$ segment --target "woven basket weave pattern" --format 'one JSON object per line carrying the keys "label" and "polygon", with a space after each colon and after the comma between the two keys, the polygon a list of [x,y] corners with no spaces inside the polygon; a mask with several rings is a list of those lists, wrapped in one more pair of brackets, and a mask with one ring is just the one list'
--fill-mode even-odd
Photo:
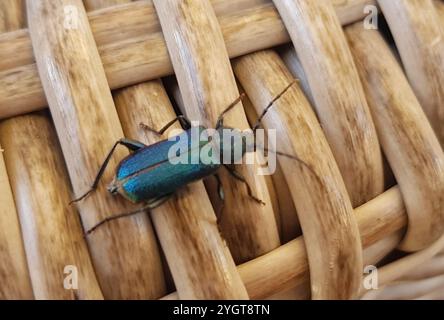
{"label": "woven basket weave pattern", "polygon": [[[0,0],[0,140],[3,150],[0,161],[0,299],[415,299],[444,299],[444,267],[444,2],[440,0],[191,0]],[[171,199],[151,211],[111,221],[84,237],[85,231],[115,214],[134,211],[140,207],[108,192],[107,184],[113,180],[115,168],[129,152],[118,146],[96,191],[73,206],[68,203],[88,190],[112,145],[124,136],[151,146],[182,127],[177,122],[161,136],[140,127],[140,122],[158,130],[177,116],[178,111],[212,129],[226,107],[245,91],[246,97],[225,115],[224,125],[245,130],[255,123],[267,104],[295,80],[299,80],[281,95],[263,119],[262,128],[276,130],[277,140],[272,149],[297,156],[298,160],[278,156],[277,172],[270,176],[257,175],[258,165],[235,166],[264,206],[248,197],[246,185],[221,167],[218,176],[225,194],[222,204],[214,177],[182,187]],[[377,290],[368,286],[375,275],[373,266],[377,266]]]}

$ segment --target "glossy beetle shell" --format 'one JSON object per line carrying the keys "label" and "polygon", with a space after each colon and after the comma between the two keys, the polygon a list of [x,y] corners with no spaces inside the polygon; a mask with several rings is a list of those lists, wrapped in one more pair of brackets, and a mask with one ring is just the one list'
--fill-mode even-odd
{"label": "glossy beetle shell", "polygon": [[[201,151],[205,146],[210,148],[208,140],[199,138],[198,143],[192,143],[192,129],[199,133],[199,137],[205,128],[203,127],[194,127],[168,140],[164,140],[152,145],[144,147],[122,160],[117,169],[116,176],[110,187],[123,196],[133,202],[139,202],[158,198],[173,193],[181,187],[191,182],[199,180],[214,173],[221,166],[217,161],[210,163],[203,163],[199,157]],[[175,154],[184,160],[188,160],[187,163],[172,163],[171,158],[172,147],[175,150],[181,149],[180,153]],[[190,163],[192,157],[196,157],[198,163]]]}

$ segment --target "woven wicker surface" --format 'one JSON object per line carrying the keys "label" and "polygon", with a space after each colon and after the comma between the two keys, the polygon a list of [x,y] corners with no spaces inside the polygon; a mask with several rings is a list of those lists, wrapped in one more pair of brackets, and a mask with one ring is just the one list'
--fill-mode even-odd
{"label": "woven wicker surface", "polygon": [[[3,150],[0,160],[0,299],[350,299],[442,299],[444,287],[444,104],[444,3],[440,0],[315,0],[136,0],[0,0],[0,140]],[[165,132],[163,138],[138,126],[142,122],[153,128],[161,128],[180,112],[212,129],[222,111],[243,92],[248,96],[226,116],[224,124],[232,128],[249,129],[268,103],[295,79],[299,80],[278,99],[263,121],[264,129],[276,129],[277,141],[273,148],[298,157],[303,163],[279,156],[276,174],[269,176],[257,175],[257,165],[236,166],[265,206],[250,200],[246,186],[222,169],[219,174],[224,190],[224,204],[219,199],[214,177],[182,187],[172,199],[151,211],[109,222],[84,238],[84,232],[107,217],[139,208],[121,197],[113,196],[106,189],[119,162],[130,153],[118,147],[95,193],[73,206],[68,202],[87,191],[112,145],[124,136],[150,145],[165,138],[179,123]],[[368,266],[377,266],[377,290],[367,288]],[[78,273],[78,289],[69,288],[73,269]],[[379,13],[379,29],[372,28],[376,18],[372,13]]]}

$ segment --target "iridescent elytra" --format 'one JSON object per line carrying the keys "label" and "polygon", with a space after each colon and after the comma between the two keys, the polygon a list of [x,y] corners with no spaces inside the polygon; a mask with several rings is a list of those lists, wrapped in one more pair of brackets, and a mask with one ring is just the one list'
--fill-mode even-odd
{"label": "iridescent elytra", "polygon": [[[72,202],[80,201],[89,195],[96,189],[114,151],[120,145],[127,147],[132,153],[121,161],[117,167],[115,177],[108,187],[108,191],[113,194],[118,194],[135,203],[143,202],[147,204],[136,211],[112,216],[100,222],[86,232],[89,234],[101,225],[112,220],[132,215],[158,206],[167,200],[180,188],[190,183],[215,174],[219,184],[219,196],[223,198],[220,182],[217,176],[217,172],[223,165],[233,177],[245,183],[249,197],[259,203],[264,204],[261,200],[254,196],[246,180],[230,165],[223,164],[222,158],[217,161],[202,161],[200,152],[201,148],[212,142],[211,137],[202,139],[201,133],[207,129],[202,126],[192,127],[190,122],[183,116],[178,116],[158,131],[141,124],[145,129],[161,135],[178,120],[186,129],[178,135],[172,138],[160,141],[151,145],[146,145],[140,142],[124,138],[116,142],[108,154],[98,173],[90,190]],[[230,160],[234,163],[244,156],[246,152],[256,150],[255,142],[249,144],[246,135],[242,135],[240,140],[235,139],[231,140],[231,145],[224,146],[222,139],[218,140],[216,147],[220,156],[227,152],[232,152]],[[224,130],[230,130],[234,135],[239,134],[241,130],[225,127],[223,123],[224,116],[242,100],[243,94],[229,105],[219,117],[215,127],[216,132],[221,136]],[[190,159],[195,157],[200,161],[193,163],[172,163],[170,151],[174,145],[183,151],[176,156]],[[275,101],[281,97],[296,81],[293,81],[267,105],[254,126],[252,133],[259,127],[262,120]],[[308,165],[295,156],[289,155],[276,151],[266,150],[287,157],[292,158],[312,170]],[[198,132],[199,142],[193,141],[193,129]],[[184,145],[176,146],[182,141],[186,141]],[[240,147],[241,153],[235,153]],[[233,145],[240,142],[241,145]]]}

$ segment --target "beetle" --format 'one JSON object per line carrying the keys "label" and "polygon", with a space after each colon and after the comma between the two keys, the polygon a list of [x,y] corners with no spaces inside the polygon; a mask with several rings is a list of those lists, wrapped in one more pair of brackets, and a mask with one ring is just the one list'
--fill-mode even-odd
{"label": "beetle", "polygon": [[[234,178],[243,182],[246,186],[249,197],[260,204],[265,204],[254,195],[251,188],[246,180],[230,165],[224,164],[220,158],[213,162],[211,156],[222,157],[225,152],[231,152],[231,163],[235,163],[243,157],[247,152],[256,150],[256,143],[250,144],[247,135],[241,135],[240,139],[231,140],[229,145],[224,144],[222,139],[213,140],[211,136],[202,139],[202,133],[208,129],[202,126],[195,127],[183,116],[179,116],[166,124],[159,132],[143,124],[140,125],[145,129],[161,135],[176,122],[180,121],[185,130],[178,135],[167,140],[163,140],[151,145],[146,145],[141,142],[124,138],[119,140],[114,144],[100,168],[90,189],[80,197],[70,203],[81,201],[96,189],[105,170],[114,152],[119,145],[124,146],[133,152],[118,164],[115,176],[107,190],[112,194],[119,194],[133,203],[146,202],[145,206],[135,211],[111,216],[98,223],[85,233],[89,234],[103,224],[112,220],[136,214],[159,206],[169,199],[178,189],[190,183],[215,174],[219,184],[219,197],[223,198],[220,181],[216,173],[223,165]],[[244,95],[242,94],[221,113],[216,122],[215,131],[222,137],[224,129],[235,135],[239,134],[240,130],[227,127],[223,124],[224,116],[240,102]],[[276,101],[297,81],[291,83],[268,104],[253,127],[252,134],[256,131],[260,125],[263,118]],[[172,156],[190,159],[197,155],[198,161],[194,163],[172,163],[170,150],[173,146],[181,151]],[[200,151],[203,147],[211,147],[205,162],[201,157]],[[297,157],[285,154],[274,150],[274,153],[294,159],[306,166],[310,167]],[[199,138],[197,142],[193,138],[193,130],[197,130]],[[240,147],[241,153],[236,152]],[[212,152],[218,152],[217,156]]]}

